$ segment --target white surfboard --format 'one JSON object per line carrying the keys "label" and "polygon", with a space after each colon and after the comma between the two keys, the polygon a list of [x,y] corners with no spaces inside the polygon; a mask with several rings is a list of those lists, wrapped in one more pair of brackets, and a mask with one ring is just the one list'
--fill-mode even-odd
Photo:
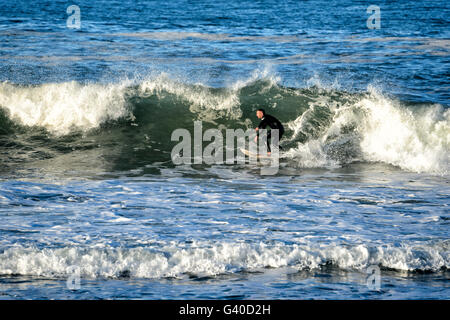
{"label": "white surfboard", "polygon": [[266,154],[260,154],[254,153],[250,151],[243,148],[240,148],[241,152],[246,155],[250,157],[253,157],[259,159],[271,159],[271,156]]}

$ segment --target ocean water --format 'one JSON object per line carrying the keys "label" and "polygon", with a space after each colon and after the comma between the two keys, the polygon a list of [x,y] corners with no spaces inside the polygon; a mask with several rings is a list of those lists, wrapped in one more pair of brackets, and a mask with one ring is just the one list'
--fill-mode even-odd
{"label": "ocean water", "polygon": [[[267,1],[122,1],[0,1],[0,299],[448,299],[450,295],[450,213],[449,209],[450,91],[450,6],[448,1]],[[171,153],[177,142],[170,138],[177,128],[194,134],[194,122],[201,121],[202,129],[249,129],[258,126],[255,110],[261,107],[282,121],[286,129],[275,174],[261,175],[264,164],[240,161],[175,165]],[[373,27],[371,4],[379,7],[379,25]],[[230,149],[238,157],[237,147]]]}

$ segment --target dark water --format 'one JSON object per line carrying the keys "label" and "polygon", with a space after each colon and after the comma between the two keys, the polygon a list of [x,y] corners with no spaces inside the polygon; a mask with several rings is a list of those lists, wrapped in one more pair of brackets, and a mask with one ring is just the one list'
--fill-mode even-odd
{"label": "dark water", "polygon": [[[282,1],[116,1],[33,1],[0,2],[0,297],[7,299],[96,299],[103,298],[162,299],[286,299],[448,299],[450,247],[449,230],[449,141],[450,137],[449,82],[450,7],[446,1],[380,1],[380,29],[369,29],[367,24],[369,1]],[[203,132],[209,129],[252,129],[259,123],[253,112],[261,107],[282,121],[286,129],[277,170],[273,175],[261,175],[262,163],[175,164],[170,154],[177,142],[170,139],[177,128],[194,132],[194,121],[201,121]],[[66,9],[72,4],[80,8],[80,29],[72,28]],[[380,271],[379,288],[371,286],[371,267]],[[80,279],[80,288],[69,290],[73,276]]]}

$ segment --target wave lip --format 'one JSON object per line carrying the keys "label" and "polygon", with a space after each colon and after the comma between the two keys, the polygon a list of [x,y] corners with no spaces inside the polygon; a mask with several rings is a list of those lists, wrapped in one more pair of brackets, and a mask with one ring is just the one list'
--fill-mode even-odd
{"label": "wave lip", "polygon": [[185,274],[207,276],[245,271],[260,271],[265,268],[276,268],[291,267],[301,270],[308,270],[331,264],[341,269],[365,271],[371,265],[402,271],[425,271],[436,272],[443,269],[448,269],[450,264],[450,255],[447,241],[431,245],[404,245],[399,247],[387,246],[372,247],[367,245],[347,246],[331,245],[323,246],[307,244],[289,246],[281,243],[270,245],[263,243],[256,244],[236,243],[220,243],[216,244],[196,242],[190,248],[171,243],[158,249],[141,247],[128,249],[122,248],[94,248],[88,249],[73,247],[40,250],[35,248],[15,247],[6,250],[0,254],[0,275],[14,275],[67,277],[76,265],[80,270],[80,276],[88,278],[119,278],[125,275],[134,278],[152,278],[181,277]]}
{"label": "wave lip", "polygon": [[228,88],[220,90],[214,90],[209,87],[201,85],[190,85],[170,79],[166,74],[162,74],[154,79],[144,81],[140,83],[136,94],[142,98],[148,98],[153,96],[157,97],[159,101],[163,100],[166,96],[171,96],[175,98],[174,103],[181,103],[185,105],[191,113],[196,115],[198,120],[213,121],[220,117],[224,118],[239,119],[242,115],[238,93],[240,88]]}

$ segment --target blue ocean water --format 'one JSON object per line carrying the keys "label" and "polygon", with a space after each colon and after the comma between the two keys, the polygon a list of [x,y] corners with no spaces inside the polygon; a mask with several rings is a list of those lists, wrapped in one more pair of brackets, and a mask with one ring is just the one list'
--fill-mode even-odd
{"label": "blue ocean water", "polygon": [[[447,1],[267,1],[172,1],[0,1],[0,299],[449,299],[450,238],[449,233],[449,143],[450,137],[449,82],[450,6]],[[255,110],[261,107],[282,121],[286,129],[276,175],[261,175],[261,163],[173,164],[171,152],[176,143],[170,139],[173,131],[181,128],[193,133],[194,121],[201,121],[204,129],[246,129],[258,126]],[[379,26],[373,24],[371,5],[379,9]]]}

